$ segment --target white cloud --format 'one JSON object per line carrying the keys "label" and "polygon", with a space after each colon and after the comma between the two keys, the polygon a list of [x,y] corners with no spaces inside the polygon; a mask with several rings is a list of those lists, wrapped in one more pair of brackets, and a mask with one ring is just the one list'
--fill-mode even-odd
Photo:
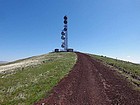
{"label": "white cloud", "polygon": [[140,65],[140,58],[138,57],[131,56],[127,56],[125,57],[121,57],[117,58],[125,61],[127,61],[135,63],[139,63]]}
{"label": "white cloud", "polygon": [[127,56],[127,58],[131,58],[131,56]]}

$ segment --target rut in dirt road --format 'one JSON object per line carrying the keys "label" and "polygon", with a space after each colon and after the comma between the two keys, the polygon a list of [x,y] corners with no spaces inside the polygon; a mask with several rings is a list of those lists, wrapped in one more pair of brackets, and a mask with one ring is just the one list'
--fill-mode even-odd
{"label": "rut in dirt road", "polygon": [[100,62],[96,60],[85,54],[79,53],[77,53],[78,58],[77,62],[71,71],[68,75],[68,76],[62,79],[57,86],[52,89],[52,94],[47,98],[35,103],[35,105],[140,105],[140,92],[132,89],[130,83],[126,82],[125,78],[117,74],[116,71],[104,65]]}

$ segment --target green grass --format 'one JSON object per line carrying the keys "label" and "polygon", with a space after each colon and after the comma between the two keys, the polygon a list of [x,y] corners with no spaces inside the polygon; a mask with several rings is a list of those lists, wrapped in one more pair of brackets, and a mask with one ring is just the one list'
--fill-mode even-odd
{"label": "green grass", "polygon": [[62,52],[64,53],[51,53],[47,55],[42,63],[34,67],[30,66],[23,69],[17,70],[16,71],[12,73],[0,74],[0,105],[30,105],[44,97],[46,97],[48,96],[51,89],[66,75],[67,75],[75,63],[76,61],[76,54],[74,53],[66,53]]}
{"label": "green grass", "polygon": [[121,71],[121,73],[126,74],[124,75],[128,77],[128,79],[129,79],[135,84],[138,86],[140,86],[140,64],[137,64],[125,61],[115,59],[104,56],[102,56],[94,55],[90,54],[91,56],[99,60],[103,61],[103,62],[115,67],[116,68],[120,71]]}

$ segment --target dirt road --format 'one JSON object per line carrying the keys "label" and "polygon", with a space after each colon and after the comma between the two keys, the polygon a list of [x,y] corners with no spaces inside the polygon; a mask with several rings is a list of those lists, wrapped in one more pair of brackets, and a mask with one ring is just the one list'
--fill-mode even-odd
{"label": "dirt road", "polygon": [[78,60],[73,69],[69,74],[68,76],[61,80],[57,86],[53,88],[52,93],[48,98],[44,99],[37,103],[34,104],[37,105],[140,105],[140,92],[137,91],[132,89],[130,83],[126,82],[125,78],[117,74],[116,71],[111,69],[112,68],[107,67],[100,62],[94,59],[93,59],[89,56],[81,53],[77,53],[78,59]]}

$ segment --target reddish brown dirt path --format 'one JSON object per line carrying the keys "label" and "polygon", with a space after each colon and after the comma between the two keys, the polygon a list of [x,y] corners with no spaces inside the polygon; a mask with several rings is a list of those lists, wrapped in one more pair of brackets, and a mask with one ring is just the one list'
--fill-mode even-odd
{"label": "reddish brown dirt path", "polygon": [[100,62],[96,60],[85,54],[79,53],[77,53],[78,57],[78,60],[72,71],[70,72],[68,76],[61,80],[57,86],[53,88],[52,93],[47,99],[43,99],[39,102],[34,104],[37,105],[140,105],[140,92],[137,91],[132,89],[129,84],[124,78],[116,73],[116,71],[111,69],[112,68],[107,67]]}

